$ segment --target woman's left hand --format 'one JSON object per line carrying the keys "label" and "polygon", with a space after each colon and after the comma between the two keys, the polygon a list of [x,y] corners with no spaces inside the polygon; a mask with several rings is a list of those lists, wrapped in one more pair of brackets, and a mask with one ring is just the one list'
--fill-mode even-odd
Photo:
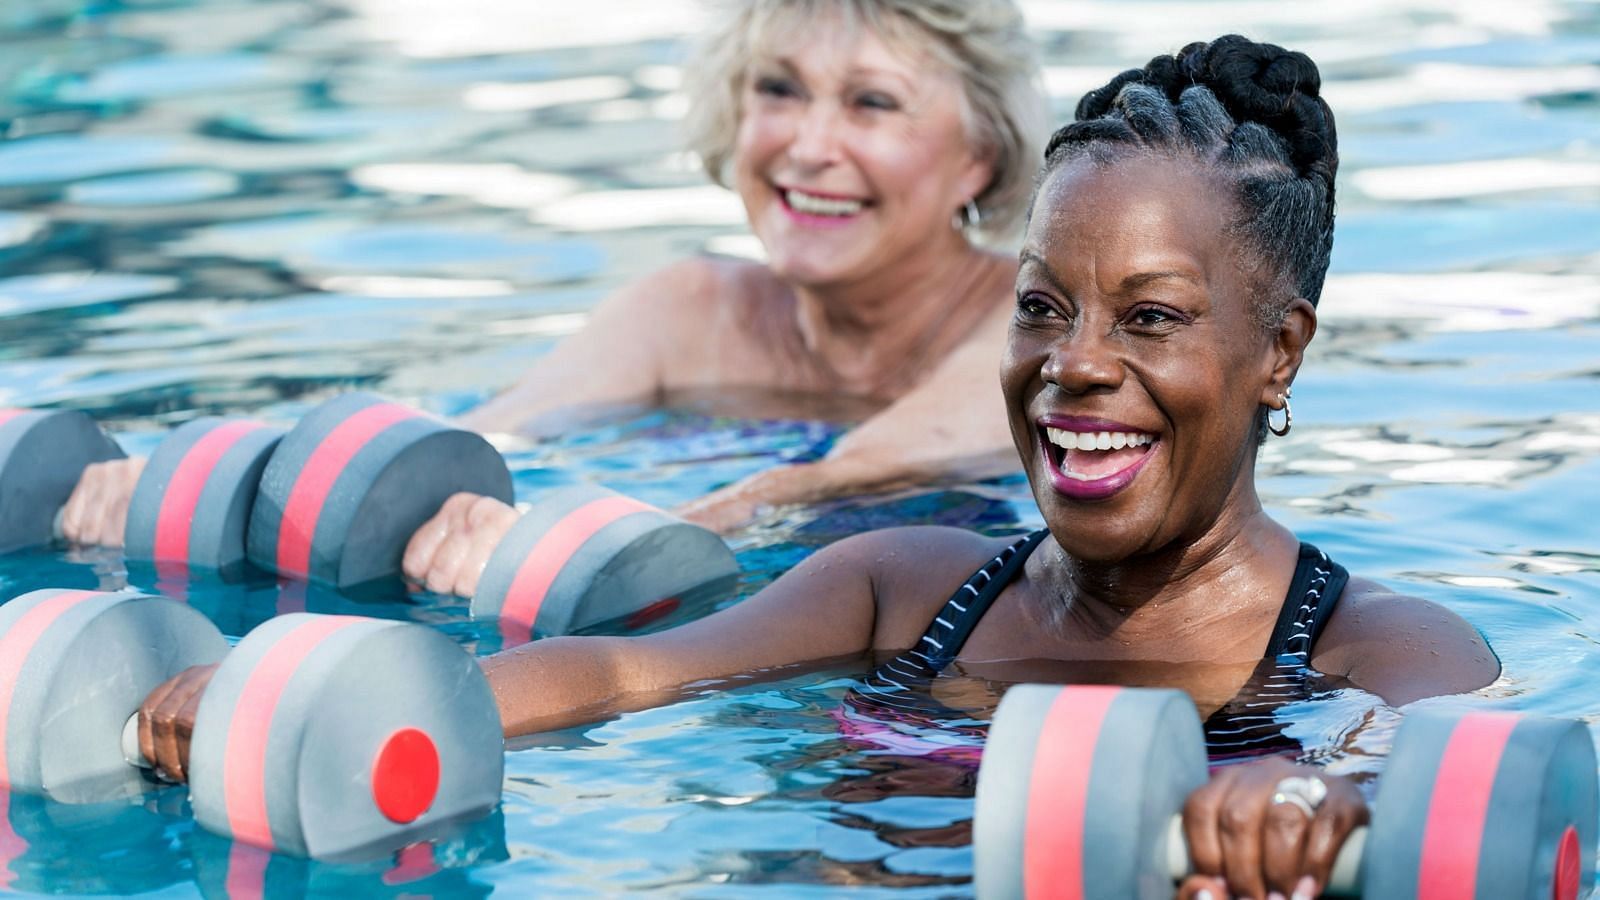
{"label": "woman's left hand", "polygon": [[[1323,773],[1318,769],[1278,759],[1224,768],[1189,796],[1182,815],[1193,873],[1179,888],[1178,898],[1189,900],[1224,900],[1229,897],[1278,900],[1308,900],[1319,895],[1328,880],[1340,848],[1351,831],[1369,820],[1368,807],[1352,781]],[[1319,797],[1313,781],[1325,786],[1325,796]],[[1303,778],[1308,782],[1282,784],[1289,778]]]}
{"label": "woman's left hand", "polygon": [[721,534],[725,534],[751,522],[759,511],[757,504],[748,498],[740,485],[732,485],[679,506],[674,510],[674,514],[688,522]]}

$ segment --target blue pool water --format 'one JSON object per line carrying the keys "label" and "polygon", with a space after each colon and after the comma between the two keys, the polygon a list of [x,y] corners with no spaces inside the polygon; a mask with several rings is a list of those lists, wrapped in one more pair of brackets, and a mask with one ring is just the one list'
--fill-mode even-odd
{"label": "blue pool water", "polygon": [[[385,0],[30,0],[0,5],[0,404],[76,406],[105,420],[131,452],[148,452],[166,427],[203,413],[246,412],[287,421],[332,392],[359,386],[451,414],[490,394],[613,287],[685,253],[750,251],[736,202],[700,180],[675,149],[678,65],[701,12],[685,0],[613,0],[607,3]],[[1600,351],[1600,4],[1572,0],[1294,4],[1040,0],[1025,6],[1041,42],[1056,117],[1111,73],[1192,40],[1235,30],[1307,49],[1320,61],[1344,139],[1339,235],[1318,338],[1296,388],[1294,433],[1268,445],[1261,467],[1263,498],[1282,520],[1358,572],[1456,609],[1485,632],[1505,663],[1505,677],[1478,696],[1432,701],[1600,718]],[[509,755],[502,810],[418,856],[355,867],[261,859],[270,894],[410,895],[943,896],[970,894],[970,770],[902,757],[843,739],[833,712],[866,663],[771,676],[533,740]],[[762,421],[697,409],[618,416],[550,441],[507,443],[521,501],[570,479],[596,479],[656,503],[675,504],[768,464],[823,453],[840,427],[802,420]],[[235,848],[192,827],[180,798],[164,795],[143,805],[77,808],[12,798],[10,835],[0,839],[0,892],[222,897]],[[1038,523],[1025,483],[1014,478],[777,512],[732,538],[747,573],[732,603],[829,541],[870,526],[936,521],[1006,534]],[[419,594],[366,600],[201,582],[169,585],[237,635],[289,605],[426,622],[480,652],[495,641],[459,601]],[[1340,691],[1285,711],[1291,733],[1338,772],[1378,771],[1399,715],[1357,691]],[[115,552],[39,552],[0,559],[0,598],[45,585],[121,588],[129,576]]]}

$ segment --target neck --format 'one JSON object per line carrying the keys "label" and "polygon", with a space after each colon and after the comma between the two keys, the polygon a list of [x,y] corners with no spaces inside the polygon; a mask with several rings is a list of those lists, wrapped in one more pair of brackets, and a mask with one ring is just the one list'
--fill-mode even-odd
{"label": "neck", "polygon": [[796,325],[806,353],[834,387],[849,393],[865,395],[898,394],[907,379],[924,374],[928,363],[940,357],[966,336],[995,302],[997,280],[1005,259],[973,247],[952,229],[947,240],[897,264],[878,268],[866,278],[843,283],[794,287]]}
{"label": "neck", "polygon": [[1171,662],[1199,658],[1215,661],[1258,654],[1262,622],[1269,630],[1280,608],[1277,587],[1282,580],[1281,560],[1292,557],[1298,545],[1292,533],[1270,519],[1261,508],[1250,481],[1224,512],[1201,536],[1186,536],[1154,551],[1114,562],[1094,562],[1072,558],[1051,539],[1041,551],[1039,578],[1041,617],[1059,638],[1096,657],[1147,657],[1152,650]]}

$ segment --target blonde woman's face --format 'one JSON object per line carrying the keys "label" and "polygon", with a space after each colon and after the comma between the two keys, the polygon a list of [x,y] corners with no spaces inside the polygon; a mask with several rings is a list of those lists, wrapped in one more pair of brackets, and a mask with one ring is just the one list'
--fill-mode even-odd
{"label": "blonde woman's face", "polygon": [[734,183],[775,273],[798,284],[822,286],[869,278],[879,271],[951,249],[953,239],[952,216],[989,183],[991,168],[970,146],[962,120],[962,91],[957,77],[941,66],[896,51],[867,29],[849,37],[842,28],[819,25],[751,65],[743,86],[742,113],[734,154]]}

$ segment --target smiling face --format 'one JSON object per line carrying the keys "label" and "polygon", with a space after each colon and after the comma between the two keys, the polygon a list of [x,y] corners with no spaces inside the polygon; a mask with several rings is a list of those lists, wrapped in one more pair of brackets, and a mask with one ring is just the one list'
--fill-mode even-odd
{"label": "smiling face", "polygon": [[1237,213],[1223,181],[1198,163],[1136,154],[1101,168],[1084,159],[1062,164],[1042,184],[1023,244],[1017,287],[1018,304],[1000,374],[1014,438],[1045,520],[1060,545],[1079,560],[1117,561],[1196,539],[1220,522],[1257,511],[1252,472],[1257,409],[1286,387],[1315,326],[1309,303],[1296,301],[1284,326],[1268,332],[1250,314],[1257,285],[1242,265],[1252,259],[1225,230]]}
{"label": "smiling face", "polygon": [[951,225],[951,216],[990,182],[991,168],[971,148],[963,121],[963,94],[958,78],[933,61],[889,45],[867,28],[852,30],[825,23],[814,25],[753,63],[745,78],[733,164],[733,184],[743,200],[752,228],[766,249],[770,268],[784,279],[808,286],[847,282],[923,254],[947,252],[962,241]]}

